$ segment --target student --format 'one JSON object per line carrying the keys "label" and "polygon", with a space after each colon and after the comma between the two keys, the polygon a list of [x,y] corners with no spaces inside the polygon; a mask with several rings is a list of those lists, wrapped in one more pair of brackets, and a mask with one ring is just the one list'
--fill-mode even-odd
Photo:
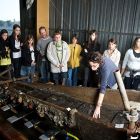
{"label": "student", "polygon": [[140,83],[140,37],[136,37],[134,41],[131,49],[128,50],[125,55],[122,66],[121,74],[124,75],[124,82],[125,88],[129,89],[133,89],[137,90]]}
{"label": "student", "polygon": [[41,82],[43,83],[50,82],[50,63],[47,59],[46,54],[48,45],[52,40],[52,39],[48,34],[46,28],[43,26],[42,25],[39,29],[40,38],[39,39],[37,43],[37,49],[39,52],[40,59],[38,63],[39,63],[39,68],[41,76],[40,81]]}
{"label": "student", "polygon": [[81,47],[78,43],[77,45],[78,39],[76,36],[73,36],[72,40],[72,44],[69,44],[70,52],[70,58],[68,62],[68,86],[77,86],[78,73],[78,69],[80,65],[80,59]]}
{"label": "student", "polygon": [[35,63],[36,65],[35,61],[35,57],[34,46],[34,37],[32,35],[28,35],[26,38],[26,40],[24,46],[22,47],[21,54],[21,66],[22,64],[21,69],[21,76],[29,76],[28,81],[28,82],[32,83],[33,77],[35,70]]}
{"label": "student", "polygon": [[10,53],[8,39],[8,31],[6,29],[2,29],[0,33],[0,72],[1,72],[7,69],[11,63]]}
{"label": "student", "polygon": [[104,51],[103,56],[108,57],[114,62],[117,67],[119,66],[119,65],[121,54],[118,50],[117,47],[117,41],[115,39],[111,38],[110,40],[109,38],[108,45],[108,49]]}
{"label": "student", "polygon": [[[85,44],[84,45],[84,46],[81,53],[82,59],[82,63],[84,67],[84,81],[83,86],[89,86],[98,87],[98,74],[96,72],[92,72],[89,67],[88,62],[88,60],[90,53],[95,52],[100,52],[100,46],[101,48],[99,41],[98,43],[98,38],[97,31],[95,30],[91,30],[89,34],[89,38],[87,43]],[[93,77],[92,79],[90,78]]]}
{"label": "student", "polygon": [[98,70],[100,74],[99,73],[100,79],[100,90],[98,99],[95,110],[93,114],[93,118],[97,118],[96,119],[99,117],[100,119],[100,111],[104,97],[106,90],[107,87],[112,88],[113,88],[113,87],[116,83],[115,77],[114,76],[114,72],[118,70],[118,67],[113,63],[111,59],[106,57],[102,57],[100,53],[96,52],[94,52],[90,55],[89,60],[89,64],[91,68],[93,71],[97,71]]}
{"label": "student", "polygon": [[20,77],[21,63],[21,47],[23,44],[21,40],[21,35],[20,37],[21,32],[21,28],[18,24],[14,24],[16,25],[13,25],[13,30],[12,34],[9,38],[9,43],[11,51],[11,56],[12,62],[14,69],[14,76],[15,78],[19,78]]}
{"label": "student", "polygon": [[70,51],[68,45],[65,41],[62,40],[62,36],[60,32],[55,32],[54,37],[54,41],[49,44],[47,51],[47,55],[49,62],[50,60],[51,66],[51,71],[53,75],[53,79],[57,85],[60,84],[65,85],[67,80],[67,76],[68,68],[67,63],[69,59],[70,55]]}

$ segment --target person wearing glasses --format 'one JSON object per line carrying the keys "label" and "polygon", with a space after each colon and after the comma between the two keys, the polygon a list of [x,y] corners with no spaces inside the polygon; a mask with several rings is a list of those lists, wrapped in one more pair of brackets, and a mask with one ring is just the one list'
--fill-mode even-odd
{"label": "person wearing glasses", "polygon": [[93,52],[89,57],[89,63],[90,67],[93,71],[97,71],[99,72],[100,82],[100,90],[98,100],[93,114],[93,118],[100,118],[100,111],[104,97],[106,90],[107,86],[108,87],[112,89],[113,89],[113,87],[116,83],[116,78],[115,80],[114,72],[118,70],[118,68],[111,59],[107,57],[103,57],[99,52]]}

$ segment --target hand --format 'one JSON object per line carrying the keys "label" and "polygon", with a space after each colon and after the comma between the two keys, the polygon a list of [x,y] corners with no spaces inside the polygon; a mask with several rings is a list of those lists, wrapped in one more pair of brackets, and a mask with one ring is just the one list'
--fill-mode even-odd
{"label": "hand", "polygon": [[33,61],[32,60],[31,66],[35,66],[37,64]]}
{"label": "hand", "polygon": [[64,65],[62,64],[60,64],[60,67],[64,67]]}
{"label": "hand", "polygon": [[57,68],[61,67],[59,66],[61,65],[56,65]]}
{"label": "hand", "polygon": [[85,53],[88,53],[87,49],[84,49]]}
{"label": "hand", "polygon": [[20,46],[23,46],[23,43],[20,43]]}
{"label": "hand", "polygon": [[93,114],[93,118],[96,118],[94,119],[100,118],[100,106],[97,105]]}

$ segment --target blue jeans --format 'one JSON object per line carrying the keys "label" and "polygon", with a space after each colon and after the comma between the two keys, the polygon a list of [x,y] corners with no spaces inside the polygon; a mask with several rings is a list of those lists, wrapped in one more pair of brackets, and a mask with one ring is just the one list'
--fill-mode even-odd
{"label": "blue jeans", "polygon": [[29,76],[29,79],[28,77],[27,82],[30,82],[28,83],[32,82],[31,75],[32,75],[31,70],[31,66],[22,66],[21,69],[21,73],[20,71],[21,76]]}
{"label": "blue jeans", "polygon": [[78,75],[78,67],[73,69],[71,68],[69,68],[68,71],[68,81],[67,82],[68,86],[77,86],[77,81],[78,77],[77,79]]}
{"label": "blue jeans", "polygon": [[67,76],[68,78],[67,73],[68,72],[63,72],[59,73],[52,73],[53,75],[53,80],[54,80],[56,85],[63,84],[61,85],[66,85],[67,81]]}
{"label": "blue jeans", "polygon": [[41,81],[46,82],[48,82],[50,79],[50,74],[48,66],[48,62],[46,61],[41,61],[40,67],[41,77]]}

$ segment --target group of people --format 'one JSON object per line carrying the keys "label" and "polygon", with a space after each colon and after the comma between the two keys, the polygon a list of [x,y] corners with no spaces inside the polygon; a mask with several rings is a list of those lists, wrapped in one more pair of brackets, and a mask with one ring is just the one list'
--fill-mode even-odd
{"label": "group of people", "polygon": [[62,35],[60,31],[56,31],[53,37],[50,37],[48,33],[46,28],[42,25],[39,30],[40,37],[37,42],[37,44],[35,47],[33,35],[27,35],[24,42],[21,38],[21,29],[19,25],[13,25],[13,32],[9,37],[6,29],[2,29],[0,32],[0,70],[1,72],[8,66],[12,64],[13,68],[13,72],[11,72],[12,77],[18,78],[22,76],[28,76],[27,82],[32,82],[33,77],[36,70],[40,75],[39,82],[45,83],[49,83],[54,82],[57,86],[58,84],[70,86],[78,86],[78,80],[81,79],[83,86],[87,86],[98,87],[100,84],[100,91],[99,96],[96,107],[94,112],[93,117],[96,118],[100,117],[100,108],[102,104],[105,92],[107,87],[114,89],[117,89],[116,81],[113,73],[119,69],[121,70],[122,77],[124,77],[124,84],[127,89],[133,89],[137,90],[140,83],[140,37],[136,37],[133,43],[132,48],[128,49],[124,57],[122,67],[120,63],[121,53],[117,48],[117,41],[113,38],[109,39],[107,46],[107,51],[106,49],[102,55],[101,50],[101,46],[98,40],[97,30],[90,31],[88,41],[81,46],[78,42],[78,38],[75,34],[72,38],[72,42],[68,45],[65,41],[62,40]]}
{"label": "group of people", "polygon": [[[137,91],[140,81],[140,38],[138,37],[135,39],[131,49],[128,49],[126,53],[121,68],[120,60],[121,56],[121,52],[117,48],[117,41],[113,38],[109,39],[107,44],[107,48],[102,55],[101,51],[101,46],[98,40],[97,30],[90,30],[89,37],[87,42],[83,43],[83,45],[78,44],[78,39],[77,35],[73,35],[71,44],[67,44],[66,42],[62,40],[62,35],[60,31],[56,31],[53,37],[50,37],[46,28],[43,26],[40,27],[39,30],[40,37],[37,42],[37,45],[34,44],[34,36],[29,34],[25,38],[25,42],[21,38],[21,33],[20,28],[18,24],[13,25],[13,30],[12,34],[8,37],[8,32],[5,28],[0,31],[0,71],[3,71],[5,68],[5,66],[13,65],[13,71],[12,76],[16,78],[23,76],[29,76],[28,82],[32,82],[32,79],[36,69],[40,76],[40,82],[46,83],[49,82],[53,82],[56,84],[60,84],[70,86],[76,86],[81,83],[84,86],[98,87],[101,78],[100,73],[98,69],[94,71],[91,69],[89,64],[90,56],[94,53],[100,53],[102,58],[110,58],[117,68],[121,69],[121,73],[124,78],[124,84],[127,89],[136,89]],[[81,79],[82,83],[79,82]],[[37,63],[37,68],[35,67]]]}
{"label": "group of people", "polygon": [[4,69],[5,70],[10,67],[11,64],[13,68],[12,68],[11,72],[11,77],[16,78],[20,78],[21,76],[25,76],[27,75],[31,78],[27,78],[29,79],[27,80],[31,82],[32,77],[35,71],[35,61],[34,44],[34,38],[32,35],[28,35],[26,38],[25,42],[22,41],[21,36],[21,28],[18,24],[14,24],[16,25],[13,25],[13,31],[11,35],[9,36],[8,37],[8,32],[6,29],[2,29],[0,32],[0,69],[1,73]]}

